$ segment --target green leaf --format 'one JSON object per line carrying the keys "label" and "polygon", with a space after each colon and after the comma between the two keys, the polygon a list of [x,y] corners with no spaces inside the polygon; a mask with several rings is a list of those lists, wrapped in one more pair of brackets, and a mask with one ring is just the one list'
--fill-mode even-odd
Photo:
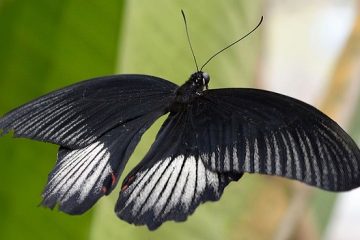
{"label": "green leaf", "polygon": [[[87,1],[73,0],[56,0],[52,1],[40,0],[28,1],[24,0],[0,1],[0,115],[17,106],[57,88],[85,79],[114,72],[117,55],[118,40],[121,24],[123,5],[122,1],[112,0],[104,2],[92,0]],[[40,195],[46,183],[47,175],[55,163],[57,146],[21,139],[13,140],[9,135],[0,139],[1,166],[0,173],[0,239],[88,239],[92,213],[88,213],[78,217],[73,217],[59,212],[37,207],[41,200]]]}

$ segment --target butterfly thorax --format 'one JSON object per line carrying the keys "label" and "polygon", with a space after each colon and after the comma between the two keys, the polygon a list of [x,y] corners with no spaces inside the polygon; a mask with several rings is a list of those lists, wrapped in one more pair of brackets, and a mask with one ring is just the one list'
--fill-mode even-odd
{"label": "butterfly thorax", "polygon": [[189,103],[193,101],[196,97],[202,95],[202,92],[206,89],[208,89],[208,84],[210,80],[210,79],[209,75],[205,72],[200,71],[193,73],[187,81],[177,89],[176,93],[176,97],[175,101],[178,103]]}

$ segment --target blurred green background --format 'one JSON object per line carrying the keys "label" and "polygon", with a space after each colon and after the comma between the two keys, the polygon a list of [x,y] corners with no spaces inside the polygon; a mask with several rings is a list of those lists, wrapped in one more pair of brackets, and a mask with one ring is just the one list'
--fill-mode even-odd
{"label": "blurred green background", "polygon": [[[288,94],[314,104],[337,120],[360,143],[360,85],[359,42],[360,22],[357,10],[357,1],[340,4],[335,1],[288,1],[282,5],[281,1],[207,0],[175,0],[89,1],[73,0],[0,0],[0,116],[15,107],[52,90],[89,78],[117,73],[140,73],[158,76],[182,84],[195,69],[186,38],[180,9],[184,9],[187,15],[193,46],[199,62],[203,63],[213,53],[246,33],[256,25],[263,14],[265,19],[260,29],[231,49],[214,59],[205,69],[211,76],[210,88],[227,87],[260,87]],[[243,177],[240,182],[229,185],[220,202],[203,204],[185,223],[167,222],[155,232],[150,232],[144,227],[135,227],[117,219],[113,210],[119,191],[115,189],[111,195],[100,200],[91,211],[81,216],[72,216],[38,207],[48,174],[55,163],[57,146],[5,136],[0,139],[0,239],[174,239],[318,239],[325,236],[335,200],[337,195],[278,178],[250,175]],[[161,122],[157,122],[153,128],[145,134],[123,175],[139,161],[149,147]],[[331,16],[348,17],[343,25],[332,25]],[[325,45],[335,34],[343,37],[333,45]],[[330,4],[333,15],[329,16],[323,13]],[[336,30],[331,36],[324,30]],[[318,11],[323,11],[319,18]],[[329,54],[329,49],[336,50]]]}

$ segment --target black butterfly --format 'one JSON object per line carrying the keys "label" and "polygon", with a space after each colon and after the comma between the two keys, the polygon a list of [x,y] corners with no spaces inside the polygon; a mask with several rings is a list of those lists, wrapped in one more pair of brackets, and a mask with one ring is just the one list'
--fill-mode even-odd
{"label": "black butterfly", "polygon": [[124,167],[142,135],[160,116],[169,113],[147,155],[128,175],[123,182],[115,211],[120,218],[136,225],[147,225],[152,231],[168,220],[183,221],[203,202],[219,200],[225,188],[230,182],[239,180],[245,172],[280,176],[300,181],[330,191],[346,191],[360,186],[360,151],[356,144],[335,122],[315,108],[301,101],[279,94],[257,89],[220,89],[208,90],[209,75],[199,69],[181,87],[158,77],[143,75],[117,75],[92,79],[47,94],[8,113],[0,119],[0,127],[3,135],[13,130],[15,136],[33,139],[60,145],[56,165],[50,174],[44,191],[42,205],[53,209],[57,204],[61,211],[71,214],[80,214],[88,210],[101,197],[110,193],[116,186]]}

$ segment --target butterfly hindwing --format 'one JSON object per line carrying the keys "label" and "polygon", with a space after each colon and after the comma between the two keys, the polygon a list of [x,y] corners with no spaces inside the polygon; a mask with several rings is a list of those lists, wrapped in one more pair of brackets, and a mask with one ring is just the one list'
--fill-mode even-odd
{"label": "butterfly hindwing", "polygon": [[116,75],[105,77],[97,78],[81,82],[45,95],[12,111],[0,118],[0,132],[6,133],[13,130],[16,137],[24,137],[57,144],[71,148],[85,147],[94,142],[103,134],[122,123],[125,123],[153,111],[165,110],[166,106],[174,96],[174,92],[177,86],[171,82],[155,77],[143,75]]}
{"label": "butterfly hindwing", "polygon": [[237,181],[241,176],[241,174],[234,174],[220,173],[211,170],[204,165],[193,142],[195,140],[190,133],[187,113],[179,113],[172,116],[170,116],[164,124],[155,142],[148,153],[140,164],[125,178],[116,208],[116,213],[120,218],[136,225],[147,225],[149,229],[153,230],[160,226],[163,222],[169,220],[182,221],[186,220],[187,216],[193,213],[197,206],[203,202],[219,200],[224,189],[230,181]]}
{"label": "butterfly hindwing", "polygon": [[310,105],[289,97],[267,91],[254,89],[218,89],[207,91],[193,103],[192,109],[194,118],[193,123],[201,157],[206,165],[214,171],[223,172],[242,172],[257,173],[280,176],[298,180],[308,184],[332,191],[344,191],[360,186],[360,152],[355,142],[333,121],[325,115]]}
{"label": "butterfly hindwing", "polygon": [[71,149],[60,147],[58,155],[58,159],[55,167],[49,175],[48,182],[43,193],[43,198],[42,205],[53,208],[58,204],[60,210],[72,214],[81,214],[87,210],[101,197],[110,193],[115,187],[126,163],[145,130],[163,113],[155,112],[132,121],[126,125],[124,124],[110,131],[95,142],[84,148],[75,149]]}

